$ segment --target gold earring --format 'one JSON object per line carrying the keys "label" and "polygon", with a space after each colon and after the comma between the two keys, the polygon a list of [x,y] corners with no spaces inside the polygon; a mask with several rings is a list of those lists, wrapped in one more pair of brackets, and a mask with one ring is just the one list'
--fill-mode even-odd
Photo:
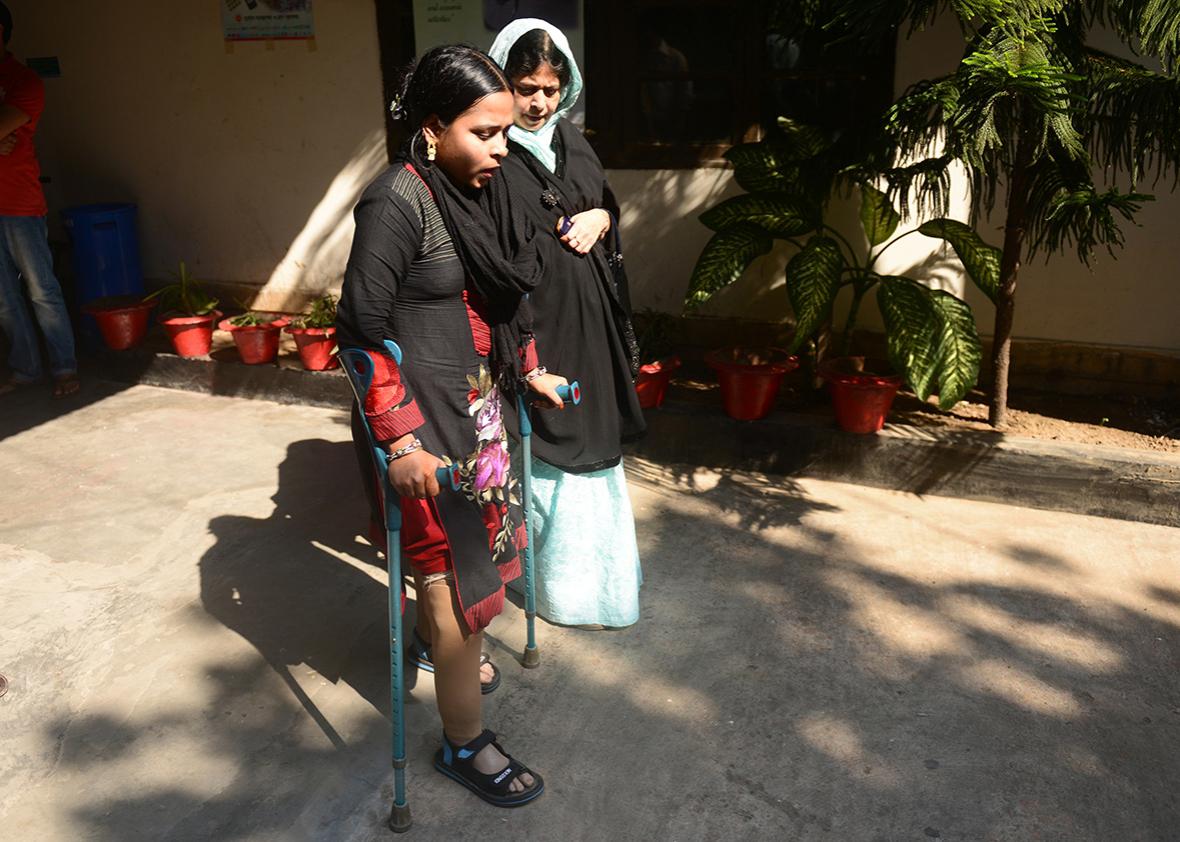
{"label": "gold earring", "polygon": [[437,144],[433,141],[428,141],[427,146],[427,160],[432,162],[436,159],[437,149]]}

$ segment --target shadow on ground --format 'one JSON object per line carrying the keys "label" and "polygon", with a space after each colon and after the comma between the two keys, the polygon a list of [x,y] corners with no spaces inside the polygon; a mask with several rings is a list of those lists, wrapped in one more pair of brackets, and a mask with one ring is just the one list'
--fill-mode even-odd
{"label": "shadow on ground", "polygon": [[102,401],[131,387],[90,377],[90,369],[85,366],[81,369],[82,389],[74,395],[59,399],[52,398],[49,382],[22,387],[11,393],[0,395],[0,441]]}
{"label": "shadow on ground", "polygon": [[[1012,543],[1001,551],[1010,564],[1044,573],[1044,586],[1023,577],[966,578],[932,574],[926,562],[908,570],[903,560],[923,547],[890,544],[894,559],[872,558],[854,538],[814,524],[833,514],[863,525],[853,512],[810,497],[806,485],[733,475],[702,481],[635,460],[630,467],[644,505],[638,507],[646,579],[642,622],[629,630],[594,635],[541,627],[544,667],[525,673],[501,653],[506,685],[488,700],[488,719],[550,783],[546,798],[508,816],[476,801],[428,770],[438,730],[433,710],[411,705],[410,778],[419,838],[530,838],[633,839],[1168,839],[1180,825],[1180,682],[1178,625],[1093,592],[1086,572],[1049,548]],[[377,714],[331,722],[291,675],[295,668],[352,688],[375,713],[386,714],[385,587],[354,559],[380,563],[355,537],[366,516],[350,444],[307,439],[291,445],[279,470],[274,512],[265,519],[223,515],[209,522],[217,543],[200,559],[201,606],[248,641],[261,656],[252,665],[210,671],[216,702],[209,710],[207,752],[237,771],[219,796],[201,800],[184,792],[182,769],[140,793],[91,805],[75,817],[93,839],[381,839],[389,792],[388,728]],[[101,761],[175,725],[175,718],[76,718],[71,738],[90,750],[60,757],[101,775]],[[945,524],[944,538],[960,541],[961,554],[934,561],[941,569],[970,566],[970,524]],[[1170,610],[1180,597],[1162,584],[1143,596]],[[306,714],[327,741],[295,735]]]}

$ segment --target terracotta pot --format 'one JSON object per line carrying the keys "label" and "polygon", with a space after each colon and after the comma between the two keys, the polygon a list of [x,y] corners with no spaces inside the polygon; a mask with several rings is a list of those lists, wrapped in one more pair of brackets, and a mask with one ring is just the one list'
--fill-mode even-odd
{"label": "terracotta pot", "polygon": [[[893,401],[903,381],[900,376],[873,372],[867,369],[864,357],[844,357],[826,360],[819,367],[818,374],[828,383],[833,401],[837,423],[844,431],[860,434],[873,434],[882,429]],[[880,365],[877,369],[884,370],[886,366]]]}
{"label": "terracotta pot", "polygon": [[254,365],[272,363],[277,356],[281,330],[289,324],[288,320],[281,317],[265,324],[244,326],[234,326],[231,319],[224,319],[217,326],[221,329],[231,333],[243,364]]}
{"label": "terracotta pot", "polygon": [[223,315],[220,311],[214,311],[208,314],[199,316],[174,316],[161,318],[160,323],[166,330],[178,355],[187,358],[208,356],[211,346],[214,323]]}
{"label": "terracotta pot", "polygon": [[336,354],[335,328],[302,328],[289,326],[284,329],[294,337],[302,364],[307,370],[319,371],[337,368],[339,364]]}
{"label": "terracotta pot", "polygon": [[767,416],[773,407],[783,376],[799,366],[799,359],[780,349],[759,349],[731,348],[709,352],[705,358],[706,364],[718,374],[725,411],[729,416],[738,420],[756,420]]}
{"label": "terracotta pot", "polygon": [[677,355],[668,358],[641,366],[637,377],[635,386],[639,399],[640,406],[645,409],[659,408],[664,401],[669,383],[672,376],[681,367],[681,360]]}
{"label": "terracotta pot", "polygon": [[126,350],[139,344],[143,340],[148,328],[150,314],[156,302],[128,298],[124,299],[101,299],[83,306],[83,312],[94,317],[97,323],[105,344],[113,350]]}

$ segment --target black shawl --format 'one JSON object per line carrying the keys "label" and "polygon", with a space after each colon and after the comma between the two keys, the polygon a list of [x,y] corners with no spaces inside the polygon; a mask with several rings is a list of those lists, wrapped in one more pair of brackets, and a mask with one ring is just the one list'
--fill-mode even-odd
{"label": "black shawl", "polygon": [[[551,173],[526,149],[510,141],[510,152],[502,168],[513,205],[523,211],[537,231],[535,242],[542,257],[543,279],[530,296],[530,312],[541,361],[549,370],[580,381],[586,395],[583,405],[561,411],[540,411],[533,413],[533,455],[567,472],[582,473],[613,467],[621,458],[621,443],[641,436],[646,428],[632,381],[638,366],[638,351],[630,318],[630,302],[618,228],[618,208],[598,158],[577,128],[562,120],[554,134],[554,144],[558,154],[556,172]],[[596,208],[610,212],[613,222],[605,238],[583,257],[562,245],[554,229],[558,218]]]}

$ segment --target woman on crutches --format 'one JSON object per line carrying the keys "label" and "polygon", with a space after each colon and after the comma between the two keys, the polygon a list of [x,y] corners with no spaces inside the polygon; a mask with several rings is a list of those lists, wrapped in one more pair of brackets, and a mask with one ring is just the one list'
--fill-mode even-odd
{"label": "woman on crutches", "polygon": [[638,621],[641,572],[633,515],[621,460],[622,443],[639,437],[647,429],[632,381],[639,362],[618,230],[618,208],[602,166],[580,130],[564,119],[580,97],[582,79],[564,34],[543,19],[527,18],[513,21],[499,33],[489,52],[514,87],[514,122],[502,174],[513,203],[545,235],[537,238],[546,271],[529,301],[537,339],[551,368],[576,375],[588,399],[576,412],[533,414],[530,506],[537,614],[552,622],[588,628],[625,627]]}
{"label": "woman on crutches", "polygon": [[[517,482],[510,470],[500,402],[527,388],[560,408],[556,389],[565,381],[540,369],[521,299],[537,285],[541,260],[495,176],[507,151],[505,133],[512,120],[512,97],[504,76],[485,54],[470,48],[447,45],[427,52],[407,76],[393,110],[412,134],[392,166],[366,189],[355,211],[356,233],[345,276],[337,323],[341,345],[380,350],[385,338],[396,340],[404,355],[400,366],[379,351],[370,352],[375,371],[363,411],[375,436],[388,449],[388,480],[402,499],[401,547],[415,577],[421,646],[434,672],[439,712],[445,729],[435,767],[494,805],[515,806],[531,801],[544,791],[541,777],[505,753],[480,717],[482,631],[504,606],[504,583],[518,575],[525,536]],[[457,465],[459,489],[441,493],[435,474],[445,456]],[[372,478],[364,431],[353,424],[369,486]]]}

